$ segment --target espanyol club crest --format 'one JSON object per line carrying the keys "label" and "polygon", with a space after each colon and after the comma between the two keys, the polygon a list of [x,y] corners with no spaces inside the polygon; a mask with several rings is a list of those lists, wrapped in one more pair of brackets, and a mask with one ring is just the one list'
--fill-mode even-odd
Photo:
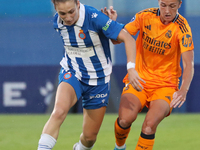
{"label": "espanyol club crest", "polygon": [[86,37],[85,32],[84,34],[83,30],[80,30],[79,37],[80,39],[84,40]]}
{"label": "espanyol club crest", "polygon": [[66,80],[70,78],[71,78],[71,73],[69,72],[64,75],[64,79],[66,79]]}

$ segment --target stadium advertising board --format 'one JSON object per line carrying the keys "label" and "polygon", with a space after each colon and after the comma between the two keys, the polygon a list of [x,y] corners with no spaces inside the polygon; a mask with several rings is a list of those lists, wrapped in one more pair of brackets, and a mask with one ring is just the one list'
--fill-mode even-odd
{"label": "stadium advertising board", "polygon": [[52,97],[54,90],[54,84],[57,84],[56,79],[57,81],[57,77],[60,67],[58,66],[53,67],[47,66],[24,66],[22,67],[0,67],[1,76],[0,81],[1,84],[0,89],[0,113],[44,113],[46,110],[52,99]]}

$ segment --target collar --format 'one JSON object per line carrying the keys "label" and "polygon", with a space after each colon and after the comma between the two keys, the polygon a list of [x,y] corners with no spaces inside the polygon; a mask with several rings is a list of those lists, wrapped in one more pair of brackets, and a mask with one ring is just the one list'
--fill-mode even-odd
{"label": "collar", "polygon": [[82,27],[85,19],[85,8],[83,4],[81,2],[80,5],[79,13],[79,17],[78,21],[74,24],[77,26]]}

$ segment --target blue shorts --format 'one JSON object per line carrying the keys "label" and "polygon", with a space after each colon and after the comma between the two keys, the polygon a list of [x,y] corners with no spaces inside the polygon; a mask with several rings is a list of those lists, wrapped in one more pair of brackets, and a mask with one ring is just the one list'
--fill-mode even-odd
{"label": "blue shorts", "polygon": [[70,84],[74,89],[76,93],[77,99],[82,99],[82,104],[83,108],[88,109],[97,109],[108,105],[108,103],[110,92],[110,82],[106,83],[106,84],[94,86],[88,85],[78,80],[73,73],[69,72],[69,71],[67,72],[62,68],[59,74],[59,85],[61,82],[65,82]]}

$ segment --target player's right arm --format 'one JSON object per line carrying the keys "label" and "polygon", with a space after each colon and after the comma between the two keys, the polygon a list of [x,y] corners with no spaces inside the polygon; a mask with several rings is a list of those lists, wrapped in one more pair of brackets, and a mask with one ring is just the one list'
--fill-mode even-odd
{"label": "player's right arm", "polygon": [[[145,81],[141,78],[139,76],[136,70],[135,69],[136,52],[136,43],[134,38],[124,29],[122,29],[119,34],[117,38],[117,41],[120,41],[124,43],[125,45],[127,60],[127,68],[129,79],[130,84],[138,91],[142,91],[143,87],[139,81],[139,80],[145,83]],[[134,66],[129,66],[129,64],[131,64]]]}

